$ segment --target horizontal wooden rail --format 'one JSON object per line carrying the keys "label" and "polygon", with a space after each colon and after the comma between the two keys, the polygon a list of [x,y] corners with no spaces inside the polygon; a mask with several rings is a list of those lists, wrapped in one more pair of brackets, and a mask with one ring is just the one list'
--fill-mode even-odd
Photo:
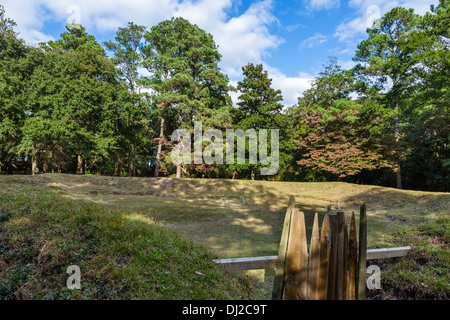
{"label": "horizontal wooden rail", "polygon": [[[264,256],[262,257],[232,258],[228,259],[216,259],[212,261],[214,262],[223,265],[227,270],[232,271],[241,271],[248,270],[267,269],[276,268],[277,262],[277,256]],[[367,249],[367,260],[372,260],[390,258],[406,256],[411,250],[410,245],[405,247],[390,248],[374,249]]]}
{"label": "horizontal wooden rail", "polygon": [[404,247],[389,248],[375,249],[371,249],[367,250],[367,254],[366,259],[369,260],[384,259],[389,258],[400,257],[408,255],[411,250],[411,246],[408,246]]}

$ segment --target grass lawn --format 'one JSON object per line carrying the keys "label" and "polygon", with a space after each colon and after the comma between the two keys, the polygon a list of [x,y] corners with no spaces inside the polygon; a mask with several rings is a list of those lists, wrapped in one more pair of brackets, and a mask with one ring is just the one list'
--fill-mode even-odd
{"label": "grass lawn", "polygon": [[[403,274],[401,283],[387,274],[382,279],[391,290],[383,292],[385,299],[400,296],[404,298],[428,298],[434,294],[437,298],[446,298],[449,292],[449,269],[448,247],[450,194],[401,190],[336,182],[322,183],[309,183],[227,180],[148,178],[127,178],[96,176],[80,176],[61,174],[46,174],[35,177],[0,177],[0,183],[11,188],[15,185],[21,189],[33,184],[42,189],[50,189],[67,203],[78,203],[74,200],[96,204],[96,208],[113,212],[125,211],[141,220],[150,221],[169,233],[173,231],[196,244],[207,249],[209,256],[213,258],[247,257],[277,254],[283,220],[289,196],[294,194],[297,207],[304,212],[308,227],[312,228],[313,213],[318,212],[323,216],[329,204],[335,212],[338,204],[349,216],[353,210],[358,213],[360,201],[367,203],[368,225],[368,248],[392,247],[416,244],[410,259],[425,259],[434,266],[429,268],[423,263],[427,272],[433,270],[423,278],[417,279],[411,274]],[[274,272],[258,270],[244,273],[250,279],[257,298],[269,298]],[[405,264],[399,272],[404,272],[410,265],[407,257],[399,262],[380,262],[391,275],[401,262]],[[434,272],[439,275],[440,284],[432,284]],[[429,282],[425,288],[433,288],[420,291],[418,283]],[[423,244],[431,238],[436,240],[427,247]],[[435,226],[442,226],[441,231],[432,234],[426,230],[441,230]],[[226,204],[221,204],[225,196]],[[436,255],[441,258],[432,260]],[[245,203],[240,200],[243,195]]]}

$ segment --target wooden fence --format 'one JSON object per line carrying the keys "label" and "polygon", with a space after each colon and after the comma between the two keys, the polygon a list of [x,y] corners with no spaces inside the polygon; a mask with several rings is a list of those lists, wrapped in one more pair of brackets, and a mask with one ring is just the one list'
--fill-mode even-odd
{"label": "wooden fence", "polygon": [[295,198],[291,195],[286,213],[279,248],[278,256],[246,258],[214,260],[229,270],[243,270],[276,268],[272,296],[273,300],[348,300],[365,299],[366,277],[366,260],[406,256],[412,248],[408,247],[367,250],[367,231],[366,208],[365,204],[360,205],[359,230],[359,240],[357,236],[355,215],[352,211],[349,227],[346,214],[340,210],[335,214],[330,214],[330,209],[324,217],[319,231],[319,214],[315,214],[311,236],[308,249],[304,214],[295,207]]}

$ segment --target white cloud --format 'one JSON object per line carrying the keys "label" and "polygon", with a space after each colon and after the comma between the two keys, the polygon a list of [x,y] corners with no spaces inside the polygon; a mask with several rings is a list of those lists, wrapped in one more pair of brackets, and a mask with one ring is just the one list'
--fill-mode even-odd
{"label": "white cloud", "polygon": [[303,41],[300,45],[300,49],[307,48],[313,48],[325,43],[327,41],[327,37],[324,35],[320,33],[315,33],[315,35],[308,38]]}
{"label": "white cloud", "polygon": [[114,32],[119,27],[124,26],[130,21],[150,27],[166,19],[179,16],[187,19],[213,35],[215,41],[223,57],[221,67],[232,77],[240,76],[240,67],[249,62],[259,63],[263,61],[263,57],[282,43],[283,39],[269,32],[268,25],[279,22],[272,13],[272,0],[263,0],[254,2],[245,12],[240,15],[230,18],[227,12],[231,10],[234,4],[232,0],[200,0],[196,1],[186,0],[80,0],[75,3],[71,0],[4,0],[7,15],[16,21],[22,38],[29,43],[48,40],[52,38],[42,32],[45,21],[50,20],[63,23],[74,19],[74,15],[78,12],[80,23],[87,28],[89,32]]}
{"label": "white cloud", "polygon": [[[297,77],[289,77],[283,74],[279,69],[275,68],[263,63],[263,69],[268,72],[268,76],[272,79],[272,83],[271,87],[276,90],[281,90],[283,98],[282,104],[286,107],[290,107],[297,104],[299,98],[303,92],[311,87],[311,82],[314,78],[314,76],[308,73],[300,72]],[[234,104],[237,105],[238,99],[240,92],[238,91],[236,92],[231,92],[230,95]],[[234,80],[230,83],[237,89],[238,80]]]}
{"label": "white cloud", "polygon": [[267,26],[278,22],[275,16],[271,13],[272,5],[272,0],[266,0],[253,3],[243,14],[230,19],[224,12],[232,7],[232,1],[228,0],[213,1],[203,0],[194,4],[189,1],[187,5],[181,6],[175,15],[184,17],[212,34],[222,56],[221,67],[231,78],[236,78],[241,76],[241,67],[249,62],[260,63],[263,61],[263,57],[270,51],[278,47],[284,40],[271,34]]}
{"label": "white cloud", "polygon": [[301,96],[303,92],[311,87],[311,81],[314,77],[311,75],[303,73],[299,73],[298,77],[288,77],[281,72],[273,73],[269,73],[273,80],[272,87],[275,89],[279,89],[282,91],[283,99],[283,104],[288,107],[295,105],[298,101],[298,98]]}
{"label": "white cloud", "polygon": [[269,76],[272,80],[272,87],[276,90],[280,89],[282,91],[283,99],[283,104],[289,107],[297,103],[298,97],[300,97],[304,91],[311,87],[310,81],[314,79],[314,75],[307,73],[302,72],[298,73],[297,77],[289,77],[282,73],[279,69],[263,64],[264,70],[267,70]]}
{"label": "white cloud", "polygon": [[312,9],[317,9],[315,10],[322,9],[330,9],[335,8],[340,6],[340,0],[310,0],[309,3],[309,7]]}
{"label": "white cloud", "polygon": [[[116,32],[117,28],[125,26],[129,21],[150,27],[164,20],[179,16],[187,19],[206,31],[212,34],[222,56],[220,67],[230,78],[232,84],[237,85],[237,81],[242,79],[242,67],[250,62],[257,64],[264,63],[264,58],[285,41],[269,31],[269,25],[280,23],[272,12],[272,0],[262,0],[253,2],[246,11],[236,15],[236,6],[240,6],[240,1],[230,0],[97,0],[80,0],[75,2],[71,0],[3,0],[7,15],[16,21],[22,37],[29,43],[48,40],[53,38],[42,31],[46,21],[65,23],[78,17],[73,15],[79,14],[79,22],[84,25],[91,34]],[[273,81],[273,87],[282,90],[285,105],[290,106],[296,103],[299,95],[310,86],[309,82],[314,76],[300,73],[297,77],[289,77],[283,74],[280,70],[264,65]],[[323,43],[324,39],[322,35],[316,35],[314,45]],[[315,6],[327,7],[326,1],[319,2],[315,1]],[[239,93],[231,93],[232,100],[236,103]],[[80,10],[67,10],[74,6]],[[232,18],[229,13],[234,13]]]}
{"label": "white cloud", "polygon": [[431,3],[432,4],[438,5],[438,0],[398,0],[394,1],[390,0],[349,0],[349,6],[356,9],[356,13],[358,16],[350,21],[341,23],[336,29],[334,36],[338,38],[341,41],[352,41],[356,38],[364,35],[367,29],[372,26],[372,24],[375,20],[380,18],[394,7],[401,6],[407,8],[413,8],[416,13],[422,15],[429,11]]}

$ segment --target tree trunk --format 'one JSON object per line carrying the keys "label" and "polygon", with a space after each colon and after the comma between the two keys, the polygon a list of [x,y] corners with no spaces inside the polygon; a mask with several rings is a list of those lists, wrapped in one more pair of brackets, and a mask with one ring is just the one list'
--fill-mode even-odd
{"label": "tree trunk", "polygon": [[77,174],[81,175],[85,175],[86,171],[86,168],[85,161],[81,154],[78,154],[77,161]]}
{"label": "tree trunk", "polygon": [[114,176],[116,176],[116,178],[119,174],[119,161],[118,158],[114,165]]}
{"label": "tree trunk", "polygon": [[176,178],[181,179],[181,172],[182,170],[181,165],[177,165]]}
{"label": "tree trunk", "polygon": [[397,163],[396,179],[397,181],[397,187],[398,189],[402,189],[402,184],[401,169],[401,165],[399,160]]}
{"label": "tree trunk", "polygon": [[130,153],[128,157],[128,176],[131,177],[132,175],[132,155],[130,150]]}
{"label": "tree trunk", "polygon": [[162,145],[164,137],[164,124],[165,120],[163,116],[161,119],[160,132],[158,144],[157,155],[156,154],[155,171],[154,176],[157,177],[159,176],[160,160],[162,149]]}
{"label": "tree trunk", "polygon": [[[399,133],[399,119],[398,114],[396,114],[394,118],[394,133],[396,145],[396,159],[395,159],[397,163],[396,178],[397,187],[398,189],[402,189],[401,165],[399,154]],[[397,113],[398,111],[398,102],[395,108],[396,112]]]}
{"label": "tree trunk", "polygon": [[136,177],[136,137],[134,133],[133,149],[133,177]]}
{"label": "tree trunk", "polygon": [[32,166],[32,174],[33,176],[39,173],[38,163],[37,158],[37,153],[35,145],[33,143],[32,148],[31,164]]}
{"label": "tree trunk", "polygon": [[32,174],[33,176],[37,174],[38,174],[38,167],[37,158],[35,154],[33,154],[32,157]]}

